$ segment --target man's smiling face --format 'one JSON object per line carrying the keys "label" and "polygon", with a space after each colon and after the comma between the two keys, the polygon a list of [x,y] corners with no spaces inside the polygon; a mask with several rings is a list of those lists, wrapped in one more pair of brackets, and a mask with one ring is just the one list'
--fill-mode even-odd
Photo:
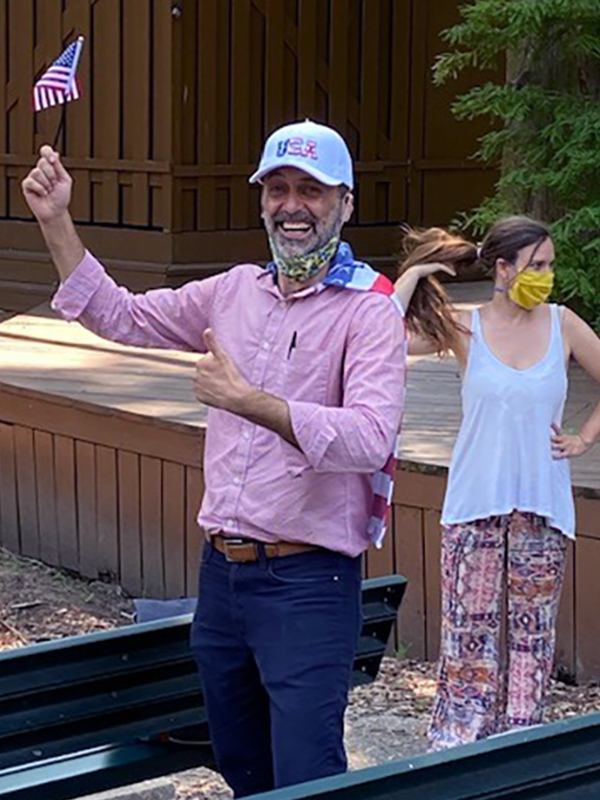
{"label": "man's smiling face", "polygon": [[352,211],[352,196],[343,192],[340,186],[327,186],[296,167],[286,167],[269,172],[263,180],[262,203],[262,215],[266,229],[272,243],[283,257],[303,256],[322,247],[334,236],[338,233]]}

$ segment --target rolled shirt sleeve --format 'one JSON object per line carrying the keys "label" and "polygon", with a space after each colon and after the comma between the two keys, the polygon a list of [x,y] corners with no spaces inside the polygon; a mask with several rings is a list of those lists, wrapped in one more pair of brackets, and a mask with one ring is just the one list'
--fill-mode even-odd
{"label": "rolled shirt sleeve", "polygon": [[381,469],[394,449],[400,426],[404,405],[406,361],[406,334],[402,315],[389,298],[383,295],[373,295],[355,313],[350,329],[344,363],[344,394],[342,407],[331,407],[303,401],[288,401],[292,426],[298,445],[312,468],[318,472],[350,472],[369,473]]}
{"label": "rolled shirt sleeve", "polygon": [[134,294],[124,287],[118,286],[95,257],[87,251],[84,258],[67,280],[61,284],[52,301],[52,308],[68,321],[76,320],[94,333],[109,340],[132,346],[207,352],[202,334],[211,323],[210,316],[220,279],[219,275],[200,281],[193,281],[178,289],[155,289],[142,294]]}

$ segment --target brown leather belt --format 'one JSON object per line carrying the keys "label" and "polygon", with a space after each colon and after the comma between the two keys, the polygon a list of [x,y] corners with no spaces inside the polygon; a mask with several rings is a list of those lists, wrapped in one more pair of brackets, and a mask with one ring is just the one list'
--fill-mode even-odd
{"label": "brown leather belt", "polygon": [[244,563],[259,561],[261,545],[267,559],[297,554],[320,549],[319,546],[300,543],[281,542],[270,544],[218,534],[214,534],[209,537],[213,547],[219,552],[225,555],[227,561]]}

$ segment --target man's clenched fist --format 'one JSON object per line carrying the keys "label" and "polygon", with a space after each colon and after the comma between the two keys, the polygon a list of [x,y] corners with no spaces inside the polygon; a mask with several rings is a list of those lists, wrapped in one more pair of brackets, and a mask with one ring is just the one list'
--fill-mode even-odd
{"label": "man's clenched fist", "polygon": [[59,154],[48,145],[43,145],[40,151],[40,157],[36,165],[22,182],[22,188],[25,199],[31,210],[40,223],[47,223],[59,218],[68,208],[71,197],[72,179],[61,163]]}

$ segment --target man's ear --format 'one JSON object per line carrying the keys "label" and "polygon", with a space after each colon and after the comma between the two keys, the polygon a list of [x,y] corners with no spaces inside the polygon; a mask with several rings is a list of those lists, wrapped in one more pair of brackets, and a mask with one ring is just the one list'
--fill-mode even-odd
{"label": "man's ear", "polygon": [[342,219],[343,223],[348,222],[351,217],[354,210],[354,197],[353,193],[349,191],[344,195],[343,202],[343,212]]}

